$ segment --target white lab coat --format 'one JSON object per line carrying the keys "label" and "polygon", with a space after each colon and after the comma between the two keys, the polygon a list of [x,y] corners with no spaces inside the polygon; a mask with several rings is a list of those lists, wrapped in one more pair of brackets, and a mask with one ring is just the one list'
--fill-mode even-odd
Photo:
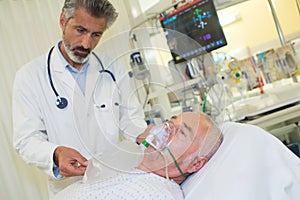
{"label": "white lab coat", "polygon": [[[14,85],[13,97],[14,147],[23,159],[28,163],[36,166],[44,171],[49,177],[49,189],[50,195],[59,191],[74,181],[69,178],[64,178],[58,181],[53,174],[53,153],[56,147],[60,145],[71,147],[77,150],[88,159],[101,153],[112,145],[118,142],[120,132],[133,139],[139,134],[143,132],[146,127],[143,112],[135,96],[127,73],[124,66],[113,65],[99,56],[105,68],[112,71],[120,87],[119,93],[109,74],[105,73],[99,73],[101,66],[92,54],[90,58],[90,65],[87,72],[85,96],[83,95],[72,75],[66,68],[60,58],[57,45],[52,52],[50,65],[53,83],[59,95],[68,99],[68,106],[64,109],[60,109],[56,107],[56,97],[50,85],[47,70],[47,54],[36,59],[23,67],[17,72]],[[104,108],[94,106],[95,103],[99,105],[105,105]],[[93,94],[96,82],[98,85],[96,88],[95,97]]]}

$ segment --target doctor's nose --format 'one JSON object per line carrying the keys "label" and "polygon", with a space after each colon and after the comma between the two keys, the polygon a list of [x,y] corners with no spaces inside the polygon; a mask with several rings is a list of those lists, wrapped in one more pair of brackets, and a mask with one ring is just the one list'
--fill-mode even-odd
{"label": "doctor's nose", "polygon": [[82,36],[81,45],[83,47],[86,49],[91,49],[92,45],[92,42],[93,40],[90,34],[86,34]]}

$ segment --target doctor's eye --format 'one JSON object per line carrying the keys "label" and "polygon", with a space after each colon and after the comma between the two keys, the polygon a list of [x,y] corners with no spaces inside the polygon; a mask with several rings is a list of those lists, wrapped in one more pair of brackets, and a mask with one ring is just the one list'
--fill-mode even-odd
{"label": "doctor's eye", "polygon": [[77,32],[81,34],[85,34],[87,31],[87,30],[81,27],[77,27],[76,30]]}
{"label": "doctor's eye", "polygon": [[98,32],[97,33],[93,33],[92,36],[94,38],[100,38],[102,35],[102,33]]}

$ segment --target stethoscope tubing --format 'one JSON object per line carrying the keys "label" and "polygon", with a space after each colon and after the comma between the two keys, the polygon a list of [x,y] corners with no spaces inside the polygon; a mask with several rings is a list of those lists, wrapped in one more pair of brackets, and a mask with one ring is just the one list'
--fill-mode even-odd
{"label": "stethoscope tubing", "polygon": [[[67,107],[68,103],[67,99],[65,97],[61,97],[57,91],[53,83],[50,66],[51,66],[51,55],[53,51],[54,47],[54,45],[50,50],[47,57],[47,70],[49,82],[52,89],[57,99],[56,100],[56,104],[59,109],[63,109]],[[98,57],[96,53],[92,52],[92,53],[96,58],[100,65],[102,69],[98,72],[101,74],[102,73],[108,73],[113,81],[116,85],[119,91],[118,85],[116,81],[116,79],[114,75],[111,71],[105,69],[102,62],[99,57]],[[97,83],[98,85],[98,80]]]}
{"label": "stethoscope tubing", "polygon": [[55,88],[53,83],[52,78],[50,67],[50,65],[51,55],[54,48],[54,45],[50,50],[48,54],[47,63],[47,69],[49,81],[52,89],[56,97],[59,97],[59,95]]}

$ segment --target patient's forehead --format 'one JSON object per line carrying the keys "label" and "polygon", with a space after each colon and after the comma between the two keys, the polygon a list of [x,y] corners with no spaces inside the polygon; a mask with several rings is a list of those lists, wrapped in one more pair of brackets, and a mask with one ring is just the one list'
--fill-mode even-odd
{"label": "patient's forehead", "polygon": [[196,113],[189,112],[185,112],[177,116],[172,118],[171,120],[174,124],[178,126],[183,125],[185,125],[191,128],[192,132],[195,134],[197,131],[199,127],[200,117],[200,115]]}
{"label": "patient's forehead", "polygon": [[190,125],[197,125],[199,123],[200,115],[196,113],[190,112],[185,112],[177,116],[171,118],[171,121],[173,121],[177,123],[178,124],[180,124],[184,123]]}
{"label": "patient's forehead", "polygon": [[184,144],[184,146],[176,146],[176,148],[171,150],[178,153],[176,154],[179,155],[185,155],[187,156],[199,149],[200,141],[201,143],[203,135],[202,132],[204,131],[201,131],[202,127],[199,127],[200,119],[203,117],[198,113],[185,112],[172,119],[171,120],[177,128],[181,128],[179,129],[184,132],[184,137],[181,137],[181,134],[177,134],[177,135],[181,142],[176,143],[177,145]]}

